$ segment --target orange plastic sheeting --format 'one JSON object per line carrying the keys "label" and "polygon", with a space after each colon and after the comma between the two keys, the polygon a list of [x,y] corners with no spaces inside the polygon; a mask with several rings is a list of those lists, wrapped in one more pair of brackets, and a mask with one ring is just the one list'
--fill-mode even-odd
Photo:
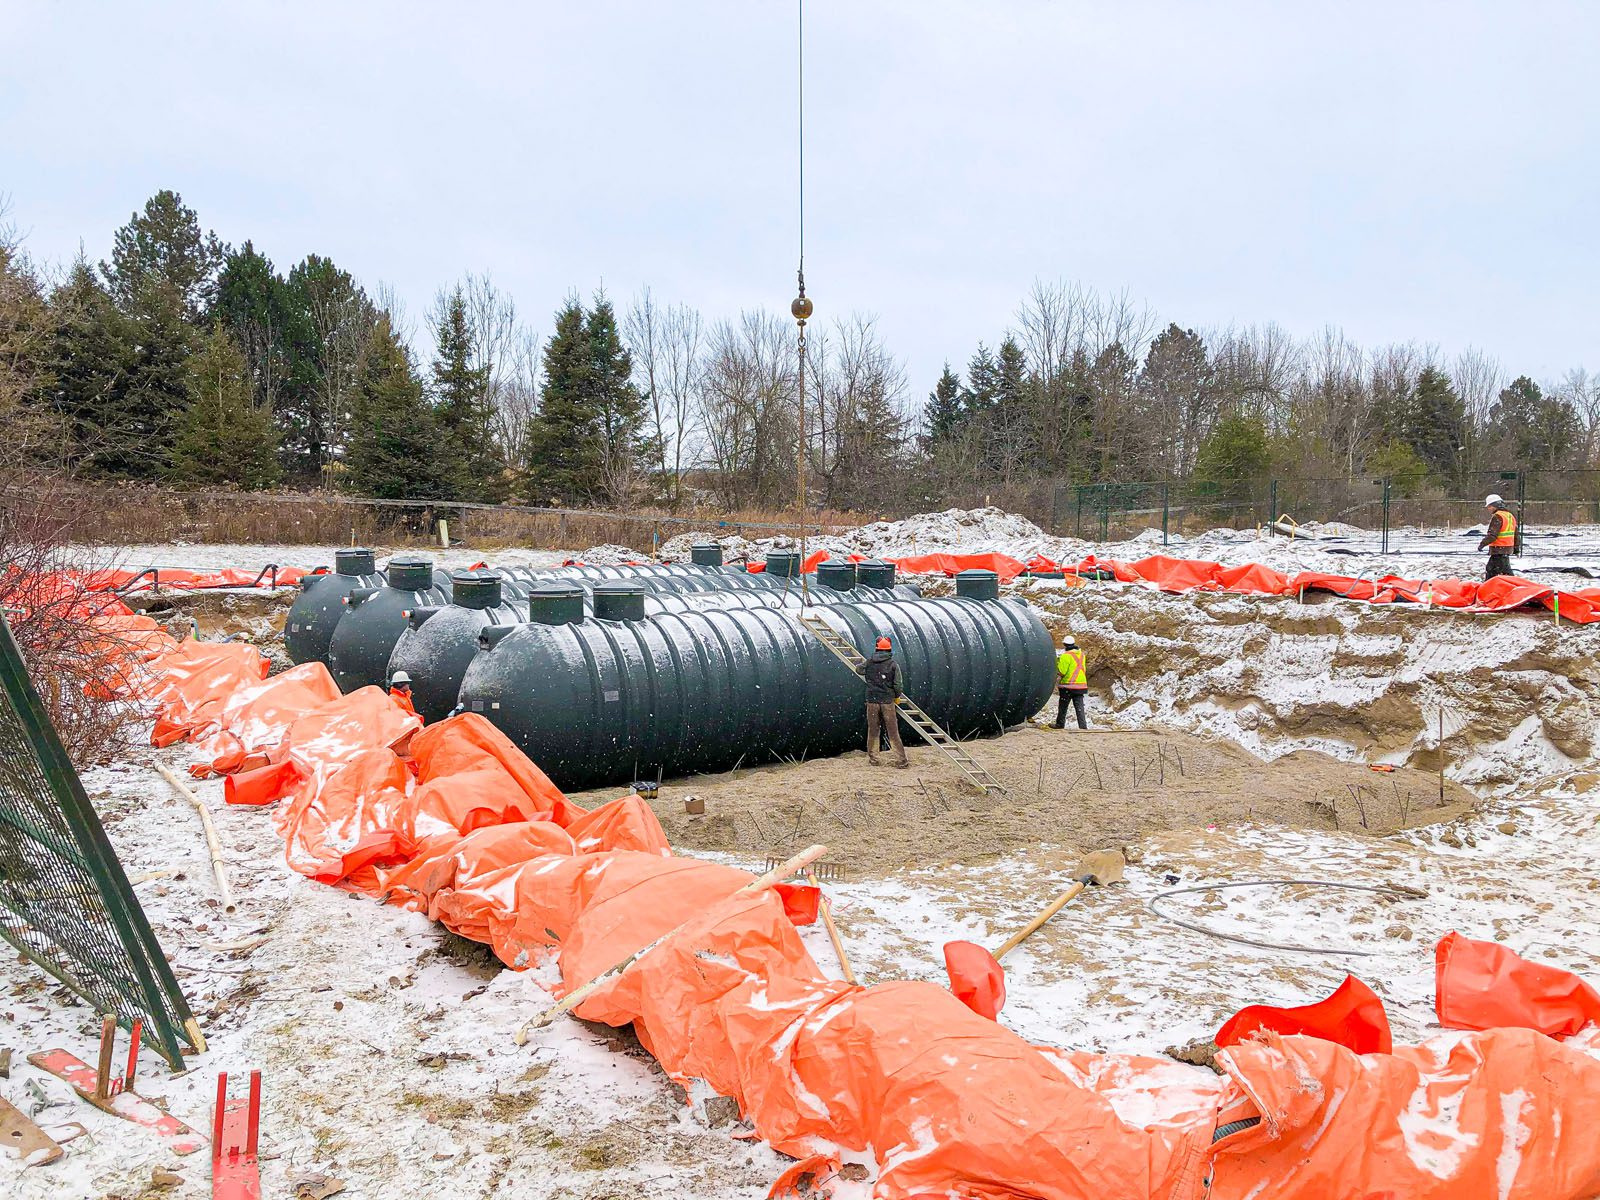
{"label": "orange plastic sheeting", "polygon": [[609,850],[634,850],[661,855],[671,855],[670,846],[664,830],[654,812],[643,798],[635,794],[629,794],[566,822],[566,829],[573,839],[579,851],[587,853]]}
{"label": "orange plastic sheeting", "polygon": [[[272,576],[261,571],[238,568],[224,568],[213,571],[200,571],[159,567],[159,587],[177,591],[274,586]],[[140,570],[110,569],[93,572],[86,578],[94,587],[108,591],[127,588],[130,593],[152,590],[157,582],[144,573]],[[275,587],[296,586],[309,572],[299,567],[285,567],[277,569]]]}
{"label": "orange plastic sheeting", "polygon": [[384,690],[369,685],[300,716],[291,725],[270,765],[226,777],[224,796],[228,804],[268,804],[282,798],[298,786],[303,795],[314,793],[340,768],[368,749],[397,747],[419,729],[420,721],[394,705]]}
{"label": "orange plastic sheeting", "polygon": [[154,701],[158,708],[151,742],[160,747],[188,738],[197,729],[213,720],[233,693],[266,679],[271,663],[252,646],[242,643],[214,643],[189,640],[150,664],[149,674],[131,690],[139,697]]}
{"label": "orange plastic sheeting", "polygon": [[206,773],[229,773],[239,771],[251,756],[271,754],[281,744],[295,720],[303,714],[338,700],[341,694],[327,667],[322,662],[308,662],[236,691],[223,704],[214,721],[217,730],[202,749],[212,755],[212,761],[201,769]]}
{"label": "orange plastic sheeting", "polygon": [[1592,1135],[1600,1116],[1600,1058],[1528,1030],[1500,1029],[1485,1033],[1443,1036],[1387,1054],[1359,1055],[1330,1041],[1270,1033],[1219,1052],[1218,1061],[1254,1103],[1263,1121],[1216,1144],[1210,1200],[1402,1200],[1582,1200],[1600,1193],[1600,1139]]}
{"label": "orange plastic sheeting", "polygon": [[1335,1042],[1359,1053],[1389,1053],[1392,1048],[1391,1030],[1382,1001],[1365,983],[1348,974],[1345,979],[1329,997],[1308,1005],[1293,1007],[1254,1005],[1241,1009],[1221,1027],[1214,1039],[1219,1047],[1234,1046],[1263,1029],[1283,1034],[1303,1034]]}
{"label": "orange plastic sheeting", "polygon": [[953,941],[944,946],[945,965],[952,993],[972,1011],[992,1020],[996,1019],[1006,1000],[1005,971],[985,948],[968,941]]}
{"label": "orange plastic sheeting", "polygon": [[992,570],[1004,581],[1009,581],[1024,571],[1024,564],[1009,556],[996,553],[970,554],[949,554],[941,553],[886,560],[895,563],[898,572],[906,574],[940,574],[951,576],[963,570],[974,569]]}
{"label": "orange plastic sheeting", "polygon": [[498,729],[479,714],[465,712],[425,730],[411,741],[410,753],[415,759],[419,779],[426,782],[472,771],[498,771],[530,802],[522,807],[527,816],[513,819],[530,819],[536,816],[554,820],[565,828],[584,815],[584,810],[566,800],[564,794]]}
{"label": "orange plastic sheeting", "polygon": [[317,785],[301,792],[275,814],[279,829],[286,841],[286,857],[291,869],[320,882],[345,885],[364,891],[378,890],[377,868],[403,863],[394,832],[394,811],[405,799],[410,773],[403,761],[386,747],[365,750]]}
{"label": "orange plastic sheeting", "polygon": [[[628,1019],[670,1076],[702,1078],[717,1092],[735,1097],[758,1133],[782,1152],[803,1156],[821,1139],[852,1150],[872,1149],[881,1167],[875,1197],[904,1198],[925,1194],[971,1198],[1140,1198],[1170,1194],[1212,1130],[1210,1119],[1153,1135],[1120,1119],[1109,1100],[1069,1079],[1055,1062],[1015,1034],[969,1010],[941,986],[905,980],[862,989],[820,977],[775,897],[766,893],[729,900],[697,916],[688,935],[670,940],[576,1011],[615,1024]],[[585,920],[581,920],[561,958],[582,956]]]}
{"label": "orange plastic sheeting", "polygon": [[[442,836],[423,842],[408,862],[382,876],[382,888],[396,905],[427,912],[432,919],[439,919],[435,906],[441,899],[461,889],[466,894],[463,905],[480,907],[484,911],[498,903],[498,889],[480,887],[482,881],[509,868],[517,868],[544,855],[571,857],[578,851],[569,835],[549,821],[529,821],[486,828],[462,837]],[[487,922],[479,941],[488,942]],[[510,906],[500,905],[502,911],[509,914]]]}
{"label": "orange plastic sheeting", "polygon": [[1451,931],[1436,946],[1436,1011],[1441,1024],[1448,1028],[1474,1030],[1511,1026],[1532,1029],[1553,1037],[1571,1036],[1590,1023],[1600,1023],[1600,994],[1578,976],[1563,969],[1527,960],[1497,943],[1473,940]]}
{"label": "orange plastic sheeting", "polygon": [[1221,568],[1216,575],[1222,591],[1243,594],[1282,595],[1288,590],[1288,578],[1280,572],[1260,564],[1250,563],[1237,566]]}

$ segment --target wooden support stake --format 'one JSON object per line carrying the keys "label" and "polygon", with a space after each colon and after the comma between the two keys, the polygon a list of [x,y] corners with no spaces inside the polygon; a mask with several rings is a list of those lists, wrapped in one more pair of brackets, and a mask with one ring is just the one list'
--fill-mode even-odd
{"label": "wooden support stake", "polygon": [[170,785],[195,808],[203,825],[215,877],[224,912],[231,914],[237,910],[227,878],[223,860],[221,843],[210,815],[200,798],[172,772],[164,765],[158,764],[157,769]]}
{"label": "wooden support stake", "polygon": [[111,1094],[112,1063],[116,1025],[116,1018],[108,1014],[102,1017],[102,1028],[95,1082],[95,1098],[102,1100],[108,1099]]}

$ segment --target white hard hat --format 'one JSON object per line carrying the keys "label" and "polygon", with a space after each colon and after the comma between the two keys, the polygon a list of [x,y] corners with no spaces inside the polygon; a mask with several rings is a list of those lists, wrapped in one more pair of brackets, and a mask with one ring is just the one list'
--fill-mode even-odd
{"label": "white hard hat", "polygon": [[1485,507],[1494,507],[1503,503],[1503,499],[1500,495],[1491,493],[1486,498],[1485,503]]}
{"label": "white hard hat", "polygon": [[1076,647],[1076,643],[1074,637],[1068,635],[1063,637],[1062,642],[1064,648]]}
{"label": "white hard hat", "polygon": [[394,672],[390,680],[391,685],[395,685],[404,683],[409,684],[412,680],[408,673],[403,670]]}

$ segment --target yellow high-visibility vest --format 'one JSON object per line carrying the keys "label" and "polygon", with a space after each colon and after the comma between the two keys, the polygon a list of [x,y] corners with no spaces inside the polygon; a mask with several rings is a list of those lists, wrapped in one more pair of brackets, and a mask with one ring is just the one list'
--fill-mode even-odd
{"label": "yellow high-visibility vest", "polygon": [[1081,649],[1062,650],[1058,658],[1058,686],[1073,689],[1087,689],[1085,656]]}
{"label": "yellow high-visibility vest", "polygon": [[1514,549],[1516,543],[1517,519],[1509,510],[1501,509],[1494,514],[1501,520],[1501,528],[1499,533],[1489,544],[1489,550],[1507,550]]}

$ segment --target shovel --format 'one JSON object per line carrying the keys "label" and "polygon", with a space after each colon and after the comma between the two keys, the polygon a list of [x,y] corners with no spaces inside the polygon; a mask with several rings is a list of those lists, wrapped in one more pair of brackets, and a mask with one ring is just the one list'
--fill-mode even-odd
{"label": "shovel", "polygon": [[1004,973],[998,961],[1038,930],[1089,886],[1107,885],[1123,879],[1126,861],[1121,851],[1105,850],[1091,853],[1080,864],[1073,884],[992,954],[974,943],[962,941],[947,943],[944,950],[951,991],[973,1010],[992,1019],[996,1018],[1005,1001]]}

